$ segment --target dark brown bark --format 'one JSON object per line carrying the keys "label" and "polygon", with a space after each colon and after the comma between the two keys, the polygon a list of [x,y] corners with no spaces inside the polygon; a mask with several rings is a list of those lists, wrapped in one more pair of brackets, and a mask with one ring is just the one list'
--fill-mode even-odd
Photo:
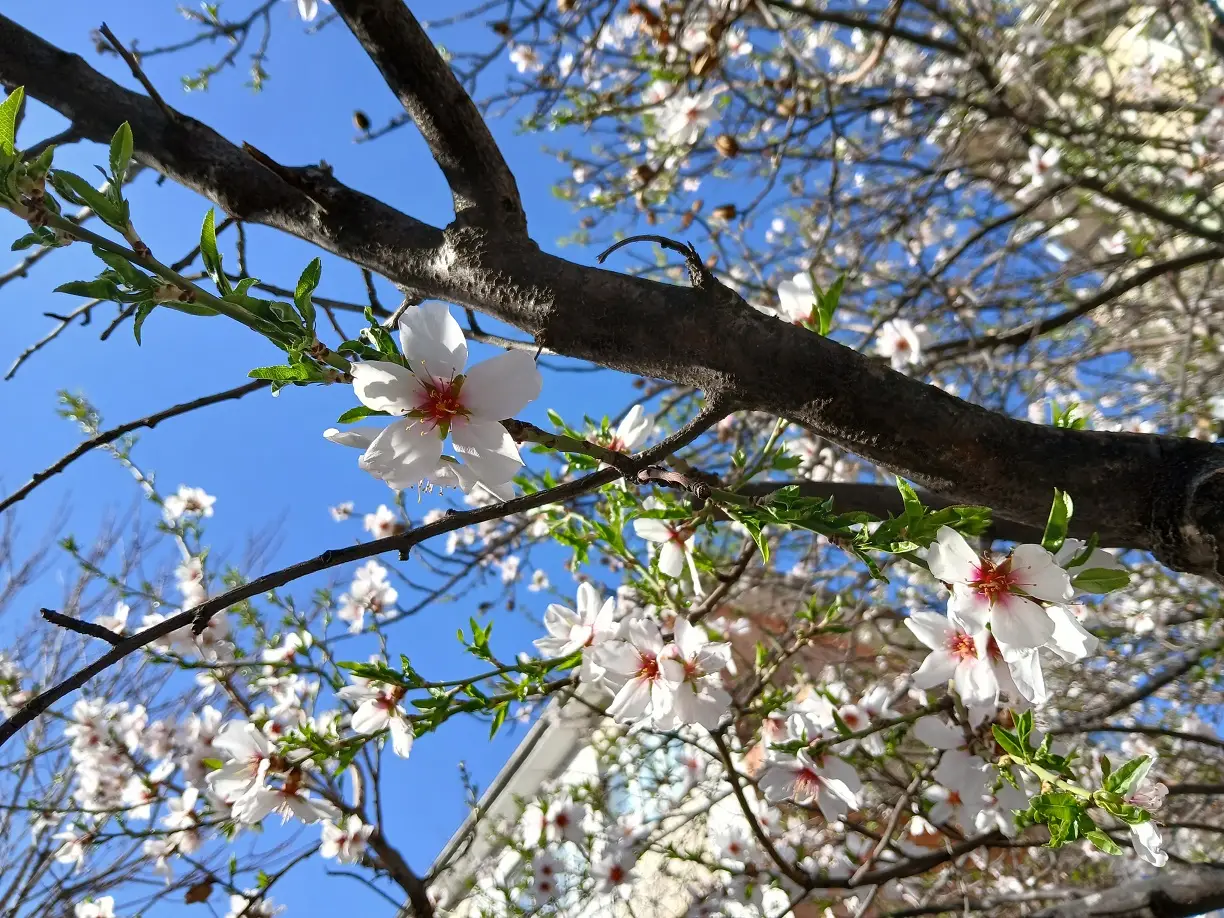
{"label": "dark brown bark", "polygon": [[336,0],[335,5],[442,158],[461,216],[446,230],[434,228],[342,184],[325,168],[268,168],[200,122],[184,117],[173,122],[152,100],[116,85],[83,62],[0,16],[0,82],[17,86],[64,114],[89,140],[106,141],[120,121],[131,122],[139,160],[211,199],[236,218],[280,228],[427,296],[481,310],[517,326],[550,350],[635,374],[667,379],[732,398],[739,407],[782,415],[948,499],[990,506],[1005,519],[1040,528],[1056,487],[1069,491],[1076,504],[1074,532],[1102,532],[1104,544],[1149,549],[1167,566],[1224,581],[1218,541],[1224,538],[1224,451],[1212,444],[1174,437],[1067,430],[1033,425],[986,410],[899,374],[835,342],[761,315],[728,290],[672,286],[574,263],[542,252],[527,238],[489,230],[463,212],[489,206],[484,193],[492,189],[494,210],[507,190],[487,152],[460,154],[466,141],[488,135],[470,103],[439,111],[458,86],[440,60],[404,62],[396,56],[410,48],[418,55],[430,54],[396,0]]}
{"label": "dark brown bark", "polygon": [[1170,866],[1151,878],[1130,882],[1040,911],[1033,918],[1141,918],[1188,918],[1224,907],[1224,870],[1208,868],[1175,868]]}

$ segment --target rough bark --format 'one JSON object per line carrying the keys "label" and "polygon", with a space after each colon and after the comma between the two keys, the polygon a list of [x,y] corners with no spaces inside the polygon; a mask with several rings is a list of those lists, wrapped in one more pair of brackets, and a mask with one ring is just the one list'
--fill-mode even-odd
{"label": "rough bark", "polygon": [[[1200,441],[1163,436],[1066,430],[1034,425],[985,410],[900,374],[837,343],[762,315],[726,288],[672,286],[570,262],[543,252],[511,220],[490,231],[490,217],[509,200],[509,188],[482,139],[488,134],[470,102],[438,110],[458,85],[437,54],[413,32],[415,20],[399,0],[335,0],[334,4],[441,158],[461,215],[448,229],[435,228],[344,185],[323,167],[280,167],[251,155],[192,118],[171,118],[154,102],[113,82],[83,62],[0,15],[0,83],[25,86],[27,93],[67,116],[83,137],[103,143],[124,119],[133,126],[138,160],[210,199],[234,217],[284,230],[420,293],[491,314],[523,330],[554,351],[635,374],[666,379],[731,398],[739,407],[782,415],[948,499],[990,506],[1003,518],[1039,528],[1045,521],[1054,487],[1069,491],[1076,504],[1073,534],[1101,533],[1102,544],[1149,549],[1167,566],[1224,581],[1224,449]],[[405,63],[396,56],[408,49],[435,59]]]}

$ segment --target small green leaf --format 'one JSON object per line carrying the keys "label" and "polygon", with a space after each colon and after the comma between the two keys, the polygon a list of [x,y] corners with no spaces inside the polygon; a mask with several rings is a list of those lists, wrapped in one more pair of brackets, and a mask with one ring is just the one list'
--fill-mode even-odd
{"label": "small green leaf", "polygon": [[1052,553],[1057,552],[1062,546],[1067,536],[1068,526],[1073,513],[1073,504],[1069,495],[1063,491],[1055,489],[1054,498],[1042,541],[1042,546]]}
{"label": "small green leaf", "polygon": [[1144,766],[1149,764],[1150,756],[1143,755],[1130,761],[1120,767],[1106,778],[1104,784],[1105,789],[1110,792],[1125,795],[1131,792],[1131,785],[1134,779],[1143,776],[1137,774]]}
{"label": "small green leaf", "polygon": [[489,736],[491,740],[495,736],[505,720],[509,706],[509,702],[503,702],[495,708]]}
{"label": "small green leaf", "polygon": [[222,270],[222,259],[217,246],[215,224],[215,210],[211,207],[205,217],[201,228],[200,247],[201,257],[205,268],[223,296],[231,293],[232,289]]}
{"label": "small green leaf", "polygon": [[52,185],[63,198],[71,203],[89,207],[108,225],[115,226],[126,222],[122,209],[84,179],[72,173],[61,170],[55,170],[48,175]]}
{"label": "small green leaf", "polygon": [[294,303],[302,317],[309,334],[313,335],[315,324],[315,313],[312,299],[312,295],[321,280],[321,260],[316,257],[307,266],[303,271],[298,281],[294,297]]}
{"label": "small green leaf", "polygon": [[306,365],[289,366],[285,365],[269,366],[252,369],[248,374],[249,378],[262,379],[283,382],[306,381],[321,378],[316,370]]}
{"label": "small green leaf", "polygon": [[818,330],[820,335],[827,336],[832,326],[832,319],[839,302],[845,281],[845,275],[841,274],[833,283],[828,291],[818,292],[817,304],[818,322]]}
{"label": "small green leaf", "polygon": [[134,144],[133,135],[129,123],[124,122],[114,134],[110,146],[109,156],[111,172],[116,184],[116,191],[126,175],[134,150]]}
{"label": "small green leaf", "polygon": [[921,520],[924,514],[924,508],[914,488],[906,481],[898,476],[895,481],[901,494],[904,506],[904,516],[909,521],[916,521]]}
{"label": "small green leaf", "polygon": [[1085,833],[1084,837],[1100,850],[1111,855],[1118,855],[1122,854],[1122,848],[1101,830],[1098,829]]}
{"label": "small green leaf", "polygon": [[1028,760],[1023,747],[1016,736],[999,725],[994,723],[992,730],[996,741],[1004,750],[1007,754],[1022,762]]}
{"label": "small green leaf", "polygon": [[0,153],[11,155],[16,155],[16,128],[17,118],[24,96],[24,88],[19,86],[14,89],[0,106]]}
{"label": "small green leaf", "polygon": [[1129,571],[1104,568],[1092,568],[1079,573],[1072,581],[1072,585],[1075,589],[1092,593],[1106,593],[1122,589],[1129,585],[1130,579]]}
{"label": "small green leaf", "polygon": [[155,307],[155,303],[151,301],[144,301],[138,307],[134,318],[133,329],[135,340],[139,346],[141,343],[141,331],[145,320]]}
{"label": "small green leaf", "polygon": [[1029,746],[1028,740],[1033,728],[1033,714],[1031,710],[1026,710],[1017,718],[1015,734],[1021,747],[1027,750]]}
{"label": "small green leaf", "polygon": [[62,284],[55,288],[54,292],[65,293],[72,295],[103,300],[118,300],[121,294],[118,288],[114,282],[105,278],[99,278],[91,281],[73,281]]}
{"label": "small green leaf", "polygon": [[357,406],[346,411],[337,419],[337,423],[346,424],[353,423],[368,417],[377,416],[389,416],[388,412],[384,411],[376,411],[364,406]]}

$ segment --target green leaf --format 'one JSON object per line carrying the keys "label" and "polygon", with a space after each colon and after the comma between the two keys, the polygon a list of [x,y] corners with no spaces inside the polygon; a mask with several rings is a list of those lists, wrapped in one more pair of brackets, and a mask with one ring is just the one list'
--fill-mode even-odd
{"label": "green leaf", "polygon": [[364,406],[357,406],[346,411],[337,419],[337,423],[346,424],[353,423],[368,417],[377,416],[389,416],[388,412],[384,411],[376,411]]}
{"label": "green leaf", "polygon": [[61,170],[55,170],[48,175],[52,185],[61,196],[71,203],[89,207],[108,225],[115,226],[126,222],[122,209],[83,178],[72,173]]}
{"label": "green leaf", "polygon": [[294,296],[294,303],[302,317],[309,334],[314,335],[315,319],[315,312],[311,297],[320,282],[321,276],[321,261],[317,256],[305,268],[299,278]]}
{"label": "green leaf", "polygon": [[1141,776],[1136,773],[1150,762],[1150,757],[1145,755],[1130,761],[1120,767],[1105,779],[1104,787],[1107,791],[1123,795],[1129,794],[1132,790],[1131,785],[1135,779]]}
{"label": "green leaf", "polygon": [[1102,831],[1098,829],[1085,833],[1084,837],[1100,850],[1111,855],[1118,855],[1122,854],[1123,849],[1106,834]]}
{"label": "green leaf", "polygon": [[321,378],[317,370],[305,365],[289,366],[285,365],[254,368],[248,374],[249,378],[262,379],[283,382],[308,381]]}
{"label": "green leaf", "polygon": [[1063,491],[1055,489],[1054,498],[1042,541],[1042,546],[1052,553],[1057,552],[1062,546],[1067,536],[1068,526],[1073,513],[1073,504],[1069,495]]}
{"label": "green leaf", "polygon": [[992,729],[996,742],[1003,748],[1006,753],[1019,761],[1028,761],[1024,750],[1017,737],[998,724],[993,724]]}
{"label": "green leaf", "polygon": [[112,176],[115,181],[115,187],[117,192],[127,172],[134,150],[134,144],[133,135],[129,123],[124,122],[114,134],[110,146],[109,157]]}
{"label": "green leaf", "polygon": [[1104,568],[1092,568],[1079,573],[1072,581],[1072,586],[1078,590],[1094,593],[1106,593],[1122,589],[1129,585],[1130,579],[1129,571]]}
{"label": "green leaf", "polygon": [[1028,741],[1033,728],[1033,714],[1031,710],[1026,710],[1016,719],[1016,728],[1015,733],[1018,741],[1023,749],[1027,750],[1030,746]]}
{"label": "green leaf", "polygon": [[125,285],[136,291],[144,291],[151,292],[158,286],[158,281],[132,265],[126,258],[116,253],[94,246],[93,253],[110,268],[122,281]]}
{"label": "green leaf", "polygon": [[135,340],[139,346],[141,343],[141,331],[145,320],[157,305],[152,301],[144,301],[138,307],[134,318],[133,329]]}
{"label": "green leaf", "polygon": [[901,494],[904,506],[904,515],[907,520],[917,521],[922,519],[925,510],[914,488],[902,478],[898,476],[895,481]]}
{"label": "green leaf", "polygon": [[223,296],[231,293],[232,289],[222,270],[222,259],[217,246],[215,224],[215,210],[211,207],[205,217],[201,228],[200,247],[201,257],[206,270]]}
{"label": "green leaf", "polygon": [[505,721],[509,706],[509,701],[502,703],[495,708],[489,736],[491,740],[496,734]]}
{"label": "green leaf", "polygon": [[17,118],[24,96],[24,88],[19,86],[14,89],[0,106],[0,153],[11,155],[16,155],[16,128]]}
{"label": "green leaf", "polygon": [[831,328],[833,315],[838,305],[845,281],[845,275],[841,274],[833,283],[827,291],[817,293],[818,330],[820,335],[827,336]]}
{"label": "green leaf", "polygon": [[111,280],[104,278],[99,278],[91,281],[73,281],[62,284],[55,288],[54,292],[65,293],[72,295],[101,300],[118,300],[121,294],[116,284]]}

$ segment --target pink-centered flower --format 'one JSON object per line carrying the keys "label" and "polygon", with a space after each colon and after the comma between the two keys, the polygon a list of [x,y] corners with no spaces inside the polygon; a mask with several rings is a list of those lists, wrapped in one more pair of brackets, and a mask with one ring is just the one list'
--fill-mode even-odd
{"label": "pink-centered flower", "polygon": [[976,553],[959,533],[946,526],[940,529],[936,541],[930,546],[927,562],[933,576],[951,586],[954,593],[949,603],[949,614],[969,631],[983,630],[989,625],[997,641],[1018,648],[1033,648],[1045,644],[1055,632],[1054,622],[1039,602],[1063,603],[1074,595],[1066,571],[1059,567],[1051,554],[1039,545],[1020,545],[1002,559]]}
{"label": "pink-centered flower", "polygon": [[952,680],[956,691],[967,704],[991,704],[997,699],[999,687],[986,651],[987,634],[983,629],[973,632],[957,626],[946,617],[933,612],[914,612],[905,621],[905,625],[931,651],[913,676],[914,685],[921,689],[930,689]]}
{"label": "pink-centered flower", "polygon": [[616,690],[616,694],[606,713],[618,721],[625,722],[647,719],[659,720],[670,712],[674,691],[673,687],[664,676],[659,660],[665,646],[657,624],[647,620],[636,620],[627,625],[624,640],[608,640],[599,645],[596,652],[596,662],[605,669],[605,678]]}
{"label": "pink-centered flower", "polygon": [[[465,373],[468,354],[464,334],[444,303],[428,303],[406,309],[400,320],[400,344],[407,366],[389,361],[364,361],[351,367],[355,395],[365,407],[399,417],[371,439],[360,461],[362,468],[400,490],[436,476],[443,465],[442,448],[447,437],[476,480],[493,487],[508,484],[523,464],[516,445],[500,421],[516,414],[541,393],[542,379],[530,352],[511,350],[474,366]],[[457,470],[451,483],[460,483]]]}
{"label": "pink-centered flower", "polygon": [[779,755],[770,763],[761,776],[759,784],[767,802],[774,803],[789,800],[801,805],[816,804],[828,821],[841,820],[849,811],[859,808],[858,793],[861,789],[861,782],[853,768],[838,757],[830,755],[814,756],[801,749],[796,756]]}

